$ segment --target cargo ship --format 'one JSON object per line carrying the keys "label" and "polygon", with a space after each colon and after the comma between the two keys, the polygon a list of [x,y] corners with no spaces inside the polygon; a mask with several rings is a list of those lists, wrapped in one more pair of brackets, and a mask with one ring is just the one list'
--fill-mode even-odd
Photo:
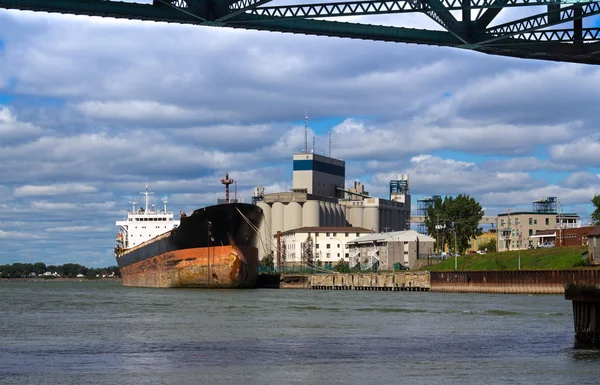
{"label": "cargo ship", "polygon": [[137,202],[131,202],[134,208],[128,211],[125,220],[115,222],[119,229],[116,239],[115,255],[123,281],[123,285],[130,286],[169,288],[173,287],[192,288],[254,288],[258,278],[258,263],[257,234],[263,215],[262,209],[256,205],[233,202],[229,204],[228,185],[226,203],[200,208],[188,215],[181,211],[179,220],[175,220],[172,212],[167,211],[166,199],[163,200],[164,209],[158,211],[153,205],[149,206],[150,193],[146,184],[145,199],[145,207],[135,208]]}

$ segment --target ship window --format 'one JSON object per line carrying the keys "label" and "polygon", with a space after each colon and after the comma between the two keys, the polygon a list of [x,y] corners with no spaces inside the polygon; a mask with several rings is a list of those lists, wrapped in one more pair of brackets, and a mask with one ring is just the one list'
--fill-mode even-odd
{"label": "ship window", "polygon": [[345,237],[348,237],[349,235],[349,233],[345,233]]}
{"label": "ship window", "polygon": [[326,244],[326,248],[329,249],[330,249],[330,244]]}

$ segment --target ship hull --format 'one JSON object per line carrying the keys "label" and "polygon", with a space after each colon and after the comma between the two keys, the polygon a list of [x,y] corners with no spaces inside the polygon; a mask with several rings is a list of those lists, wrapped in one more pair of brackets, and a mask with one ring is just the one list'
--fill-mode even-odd
{"label": "ship hull", "polygon": [[121,268],[124,286],[168,288],[186,287],[191,288],[254,288],[258,278],[258,253],[256,247],[218,246],[216,247],[183,249],[160,254],[137,263]]}
{"label": "ship hull", "polygon": [[158,236],[133,248],[118,252],[117,260],[125,286],[155,287],[161,288],[184,287],[209,288],[250,288],[255,286],[258,278],[258,264],[257,231],[263,216],[259,206],[238,203],[212,206],[196,210],[191,216],[182,218],[178,228]]}

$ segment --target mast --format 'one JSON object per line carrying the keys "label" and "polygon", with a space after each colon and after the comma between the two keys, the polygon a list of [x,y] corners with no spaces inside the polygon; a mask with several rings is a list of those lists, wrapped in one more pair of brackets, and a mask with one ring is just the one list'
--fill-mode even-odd
{"label": "mast", "polygon": [[226,177],[225,178],[221,180],[221,183],[225,185],[226,197],[226,202],[228,205],[229,201],[229,185],[235,182],[234,181],[234,180],[229,178],[228,173],[226,173]]}
{"label": "mast", "polygon": [[147,183],[146,186],[145,192],[141,192],[140,194],[145,195],[145,215],[148,211],[149,201],[149,195],[153,194],[153,192],[149,192],[148,189],[149,189],[149,185]]}
{"label": "mast", "polygon": [[308,140],[307,135],[308,125],[308,121],[307,110],[305,110],[305,139],[304,152],[307,153],[308,153]]}
{"label": "mast", "polygon": [[162,200],[162,201],[164,205],[164,212],[166,215],[167,211],[167,201],[168,203],[167,197],[164,197]]}

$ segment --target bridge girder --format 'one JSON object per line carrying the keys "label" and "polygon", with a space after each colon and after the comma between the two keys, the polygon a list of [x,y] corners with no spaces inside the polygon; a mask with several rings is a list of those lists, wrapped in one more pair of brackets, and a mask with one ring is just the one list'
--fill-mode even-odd
{"label": "bridge girder", "polygon": [[[315,35],[452,47],[472,50],[488,54],[524,58],[594,64],[600,64],[600,29],[592,25],[583,26],[584,20],[600,14],[600,1],[568,0],[379,0],[349,1],[272,6],[277,0],[153,0],[152,5],[108,0],[0,0],[0,8],[131,19],[151,21],[214,26]],[[418,13],[428,16],[443,27],[443,31],[336,21],[329,18],[386,14]],[[547,6],[546,12],[492,26],[493,21],[502,9],[510,7],[532,7]],[[473,11],[479,11],[473,19]]]}

